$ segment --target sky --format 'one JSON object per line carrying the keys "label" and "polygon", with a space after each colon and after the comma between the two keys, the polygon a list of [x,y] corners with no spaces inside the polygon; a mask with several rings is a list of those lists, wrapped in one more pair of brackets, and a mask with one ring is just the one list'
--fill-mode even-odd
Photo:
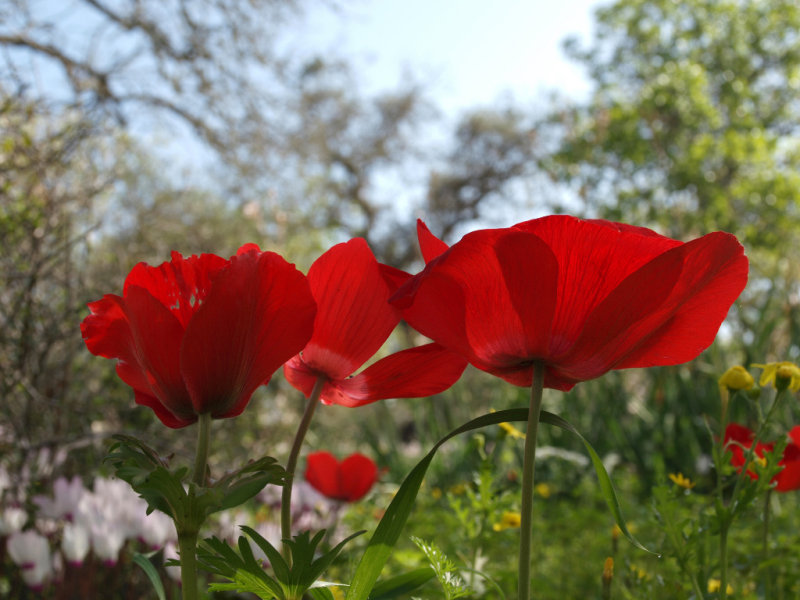
{"label": "sky", "polygon": [[602,3],[597,0],[458,0],[348,0],[339,10],[317,9],[308,15],[305,25],[297,30],[298,39],[312,47],[346,56],[356,64],[360,83],[368,91],[391,89],[410,73],[421,79],[444,111],[459,111],[478,105],[488,105],[500,99],[511,99],[524,104],[555,90],[574,99],[581,99],[588,94],[589,84],[580,66],[567,60],[561,48],[562,39],[572,34],[587,42],[592,32],[593,9]]}

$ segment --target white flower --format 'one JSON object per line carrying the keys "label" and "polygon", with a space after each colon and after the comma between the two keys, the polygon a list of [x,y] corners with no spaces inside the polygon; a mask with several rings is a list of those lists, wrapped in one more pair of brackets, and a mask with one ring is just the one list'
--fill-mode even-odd
{"label": "white flower", "polygon": [[[165,562],[170,559],[178,560],[179,557],[175,543],[170,541],[165,545],[163,557]],[[166,566],[165,570],[168,576],[174,580],[180,582],[181,580],[181,576],[180,567],[176,566]]]}
{"label": "white flower", "polygon": [[35,531],[16,532],[7,540],[7,551],[12,560],[22,571],[23,578],[28,586],[35,589],[41,589],[44,583],[53,570],[51,555],[47,539]]}
{"label": "white flower", "polygon": [[87,491],[84,487],[80,478],[76,475],[71,481],[63,477],[56,479],[53,485],[53,498],[42,496],[37,496],[32,499],[38,505],[43,516],[56,519],[65,518],[69,521],[73,519],[83,496]]}
{"label": "white flower", "polygon": [[140,521],[138,525],[138,537],[143,541],[152,549],[157,549],[163,547],[168,540],[176,539],[176,534],[175,528],[172,519],[168,516],[161,512],[155,511],[148,515],[143,509]]}
{"label": "white flower", "polygon": [[27,514],[25,510],[19,507],[11,506],[0,512],[0,536],[6,536],[21,531],[22,528],[27,520]]}
{"label": "white flower", "polygon": [[71,565],[76,566],[81,564],[87,555],[90,548],[90,538],[89,531],[84,525],[75,523],[67,523],[64,527],[61,548],[64,555],[67,560]]}

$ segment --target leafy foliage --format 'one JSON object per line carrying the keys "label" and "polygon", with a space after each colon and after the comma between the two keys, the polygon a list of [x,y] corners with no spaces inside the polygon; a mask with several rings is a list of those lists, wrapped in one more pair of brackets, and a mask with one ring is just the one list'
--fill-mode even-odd
{"label": "leafy foliage", "polygon": [[289,561],[260,534],[251,528],[245,526],[241,529],[257,545],[267,558],[274,573],[274,577],[267,574],[255,556],[246,536],[240,536],[238,542],[238,553],[224,542],[214,537],[204,540],[198,549],[198,560],[210,572],[229,580],[231,583],[211,583],[210,590],[231,590],[253,593],[265,600],[276,598],[280,600],[300,600],[305,592],[312,587],[335,585],[318,582],[319,578],[335,559],[348,542],[364,532],[354,533],[326,552],[315,558],[318,547],[325,536],[325,530],[318,532],[312,537],[310,532],[305,531],[285,541],[291,557]]}
{"label": "leafy foliage", "polygon": [[797,204],[800,182],[797,137],[798,108],[794,100],[800,81],[800,56],[795,33],[800,22],[800,11],[793,1],[762,2],[757,0],[695,0],[677,3],[666,0],[621,0],[597,11],[597,34],[593,45],[582,49],[574,39],[567,44],[568,53],[585,65],[597,88],[589,104],[553,115],[566,132],[552,167],[578,190],[588,209],[604,215],[660,225],[676,236],[721,229],[737,233],[746,245],[774,250],[793,238],[800,215]]}
{"label": "leafy foliage", "polygon": [[423,553],[429,561],[437,579],[442,587],[447,600],[454,600],[457,598],[468,597],[472,592],[459,575],[456,566],[434,543],[425,541],[416,537],[412,537],[412,540]]}
{"label": "leafy foliage", "polygon": [[268,484],[284,484],[286,472],[274,458],[266,457],[250,462],[243,467],[226,475],[207,487],[201,487],[191,483],[186,487],[188,468],[184,466],[173,469],[151,448],[139,440],[129,436],[117,435],[106,460],[115,470],[117,476],[125,481],[148,502],[150,510],[159,510],[173,519],[179,532],[185,529],[196,531],[210,514],[238,506],[255,495]]}

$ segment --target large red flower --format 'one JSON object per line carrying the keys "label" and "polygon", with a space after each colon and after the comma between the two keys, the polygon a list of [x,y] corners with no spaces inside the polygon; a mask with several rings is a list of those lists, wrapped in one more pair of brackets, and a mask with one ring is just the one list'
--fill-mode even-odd
{"label": "large red flower", "polygon": [[[789,441],[784,450],[782,458],[778,464],[784,468],[776,474],[772,481],[776,483],[775,490],[785,492],[800,489],[800,426],[796,426],[788,433]],[[733,423],[726,427],[724,442],[732,454],[730,463],[740,471],[745,465],[744,451],[751,448],[755,434],[748,427]],[[755,451],[755,455],[760,458],[764,458],[765,454],[773,451],[774,443],[767,443],[757,442]],[[748,468],[747,473],[750,478],[754,479],[758,476],[752,469]]]}
{"label": "large red flower", "polygon": [[376,465],[370,458],[358,453],[352,454],[340,462],[330,452],[315,452],[308,455],[305,477],[311,486],[327,497],[332,499],[351,502],[361,499],[371,488],[378,478],[378,470]]}
{"label": "large red flower", "polygon": [[401,284],[411,278],[408,274],[379,263],[363,239],[357,238],[333,247],[317,259],[308,271],[308,280],[318,308],[313,335],[300,354],[291,359],[284,367],[285,376],[293,386],[308,396],[320,376],[326,380],[320,398],[324,403],[355,407],[388,398],[429,396],[448,389],[460,376],[466,365],[465,359],[437,344],[429,344],[392,354],[374,363],[356,375],[350,376],[380,349],[400,320],[400,312],[388,303],[388,299]]}
{"label": "large red flower", "polygon": [[156,267],[139,262],[126,278],[122,296],[110,294],[88,305],[92,313],[82,322],[81,329],[87,348],[95,355],[118,359],[117,372],[121,379],[134,389],[136,403],[152,408],[164,425],[174,428],[184,427],[196,421],[199,414],[210,413],[215,418],[234,417],[244,410],[254,390],[269,379],[276,369],[302,348],[311,335],[316,307],[305,277],[276,253],[259,251],[255,245],[242,246],[237,255],[228,260],[209,254],[185,258],[173,251],[172,260]]}
{"label": "large red flower", "polygon": [[715,232],[684,244],[647,229],[604,221],[588,221],[562,215],[531,220],[509,228],[474,231],[449,248],[419,223],[418,230],[423,255],[428,263],[423,271],[401,287],[392,300],[412,327],[444,346],[461,354],[477,367],[519,386],[530,386],[534,362],[545,364],[545,386],[569,391],[575,383],[600,376],[611,369],[679,364],[693,359],[712,342],[730,307],[745,286],[749,264],[738,241],[731,234]]}

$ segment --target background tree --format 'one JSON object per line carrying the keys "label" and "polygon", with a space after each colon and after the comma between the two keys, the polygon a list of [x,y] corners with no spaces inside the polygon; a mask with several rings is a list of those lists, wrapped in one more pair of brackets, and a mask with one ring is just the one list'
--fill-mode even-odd
{"label": "background tree", "polygon": [[748,246],[757,266],[766,270],[770,265],[762,251],[774,256],[794,246],[800,220],[800,154],[798,144],[800,109],[796,101],[800,80],[800,46],[797,42],[800,7],[789,0],[689,0],[681,3],[664,0],[619,0],[597,11],[595,40],[584,48],[574,39],[565,44],[568,53],[585,66],[596,88],[588,103],[552,113],[552,121],[564,135],[548,166],[556,178],[568,182],[588,213],[652,224],[673,236],[691,236],[719,228],[734,233]]}

